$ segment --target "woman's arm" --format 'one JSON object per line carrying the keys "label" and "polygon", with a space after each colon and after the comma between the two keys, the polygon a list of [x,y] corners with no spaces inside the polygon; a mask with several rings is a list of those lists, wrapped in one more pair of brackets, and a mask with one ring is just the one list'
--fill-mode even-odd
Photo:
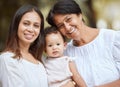
{"label": "woman's arm", "polygon": [[114,81],[110,83],[104,84],[105,85],[95,86],[96,87],[120,87],[120,80],[115,80],[117,81]]}
{"label": "woman's arm", "polygon": [[75,64],[74,61],[70,61],[69,64],[70,69],[73,75],[72,77],[75,83],[80,87],[87,87],[87,84],[86,86],[85,82],[79,73]]}

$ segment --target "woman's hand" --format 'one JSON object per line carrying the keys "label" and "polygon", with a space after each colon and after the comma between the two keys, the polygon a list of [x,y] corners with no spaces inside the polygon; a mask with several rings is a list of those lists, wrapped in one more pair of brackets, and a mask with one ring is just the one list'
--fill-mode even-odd
{"label": "woman's hand", "polygon": [[65,84],[59,87],[75,87],[75,83],[72,81],[70,81]]}

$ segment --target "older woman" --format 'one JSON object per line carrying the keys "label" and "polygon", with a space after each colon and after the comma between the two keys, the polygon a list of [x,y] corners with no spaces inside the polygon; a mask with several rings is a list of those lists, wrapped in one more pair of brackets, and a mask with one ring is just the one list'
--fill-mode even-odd
{"label": "older woman", "polygon": [[106,29],[102,29],[92,28],[88,26],[84,23],[81,10],[78,4],[73,0],[59,0],[53,7],[50,11],[47,18],[48,23],[52,25],[57,27],[62,34],[68,38],[72,39],[71,40],[68,44],[67,49],[65,52],[66,55],[70,56],[75,58],[75,61],[78,69],[83,78],[87,84],[88,87],[95,87],[93,86],[102,87],[120,87],[120,31],[115,31]]}

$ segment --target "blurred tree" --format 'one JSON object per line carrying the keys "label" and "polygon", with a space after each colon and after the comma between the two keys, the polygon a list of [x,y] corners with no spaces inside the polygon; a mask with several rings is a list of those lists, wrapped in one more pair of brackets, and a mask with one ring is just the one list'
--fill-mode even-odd
{"label": "blurred tree", "polygon": [[77,0],[75,1],[79,3],[77,4],[79,4],[81,9],[83,13],[86,24],[92,27],[96,27],[96,16],[93,9],[92,2],[93,4],[92,0]]}
{"label": "blurred tree", "polygon": [[88,12],[87,16],[89,21],[89,25],[92,27],[96,27],[96,16],[93,9],[92,4],[92,0],[87,0],[86,3],[87,9],[88,7]]}
{"label": "blurred tree", "polygon": [[1,30],[0,37],[0,50],[3,49],[5,40],[8,33],[8,29],[11,18],[13,14],[19,6],[19,4],[17,0],[13,1],[14,0],[10,1],[12,0],[1,0],[0,5],[0,13],[1,11],[0,16],[0,20],[1,18],[0,23],[0,32]]}

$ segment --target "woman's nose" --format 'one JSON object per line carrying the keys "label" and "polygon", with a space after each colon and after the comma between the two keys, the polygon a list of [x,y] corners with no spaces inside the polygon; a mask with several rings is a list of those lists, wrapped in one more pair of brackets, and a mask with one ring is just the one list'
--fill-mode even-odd
{"label": "woman's nose", "polygon": [[34,29],[32,25],[28,27],[27,30],[32,32]]}
{"label": "woman's nose", "polygon": [[68,22],[67,24],[65,21],[64,26],[67,32],[68,31],[70,30],[70,26]]}

